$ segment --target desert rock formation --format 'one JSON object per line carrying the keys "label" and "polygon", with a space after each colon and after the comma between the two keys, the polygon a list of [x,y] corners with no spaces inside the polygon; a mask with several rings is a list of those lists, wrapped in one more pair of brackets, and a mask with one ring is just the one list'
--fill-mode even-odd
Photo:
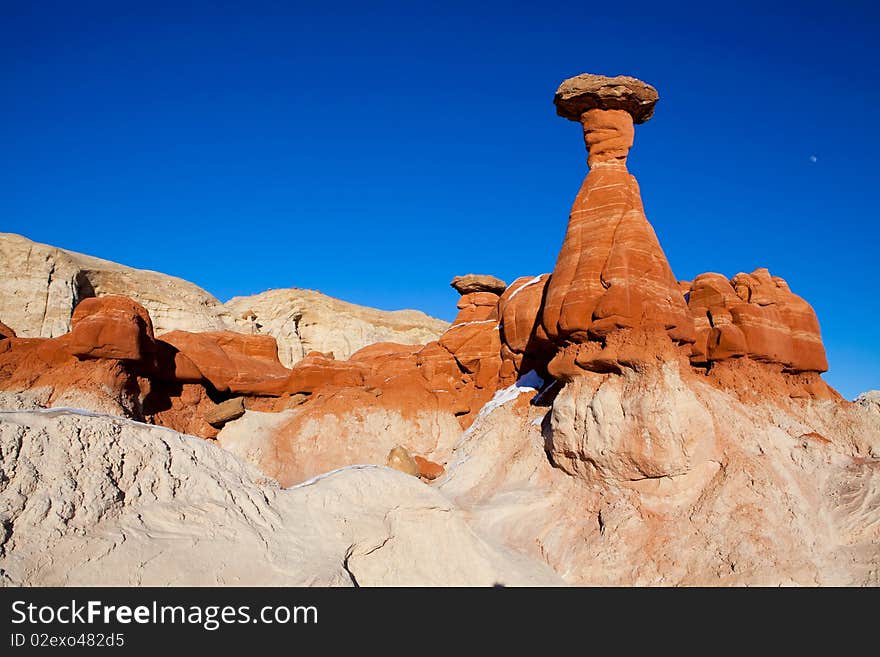
{"label": "desert rock formation", "polygon": [[[651,118],[659,96],[653,87],[635,79],[584,74],[563,82],[555,97],[557,113],[582,125],[590,169],[575,200],[554,272],[517,278],[509,286],[493,276],[470,274],[453,278],[459,312],[451,326],[413,313],[380,313],[300,290],[276,290],[226,303],[219,326],[168,331],[139,296],[77,295],[75,265],[62,264],[64,284],[41,284],[27,318],[6,299],[1,306],[0,382],[0,486],[3,574],[7,584],[111,583],[420,584],[880,585],[880,392],[846,402],[820,376],[828,367],[816,312],[764,267],[730,277],[708,272],[688,281],[677,281],[644,211],[638,185],[626,164],[636,125]],[[44,280],[47,270],[23,253],[25,280]],[[49,313],[45,300],[72,297],[68,315]]]}
{"label": "desert rock formation", "polygon": [[599,585],[880,585],[880,421],[870,394],[854,404],[827,400],[766,398],[746,404],[677,363],[665,362],[640,373],[630,369],[619,375],[587,372],[564,386],[551,404],[524,391],[486,409],[454,449],[438,488],[461,507],[471,509],[477,530],[544,560],[569,583]]}
{"label": "desert rock formation", "polygon": [[654,232],[645,215],[636,179],[627,172],[626,158],[633,141],[633,123],[649,119],[658,96],[652,87],[631,78],[582,75],[561,84],[555,99],[559,114],[582,123],[590,170],[573,205],[563,245],[547,289],[541,319],[545,333],[560,349],[550,368],[552,375],[563,378],[578,374],[578,368],[600,371],[616,368],[621,360],[631,366],[653,354],[641,354],[634,348],[621,353],[609,353],[606,342],[613,332],[635,330],[655,335],[667,334],[676,345],[694,342],[694,330],[687,306]]}
{"label": "desert rock formation", "polygon": [[291,367],[311,352],[332,353],[337,359],[344,360],[363,347],[380,342],[392,342],[415,345],[424,344],[437,338],[447,328],[448,323],[414,310],[382,311],[342,301],[311,290],[295,289],[278,289],[251,296],[235,297],[224,305],[235,322],[234,330],[270,335],[278,341],[280,361],[287,367]]}
{"label": "desert rock formation", "polygon": [[156,331],[160,333],[178,329],[192,331],[224,330],[229,322],[227,312],[215,298],[194,284],[169,275],[126,267],[112,262],[34,242],[16,234],[2,233],[0,237],[0,317],[22,337],[57,337],[69,331],[73,309],[83,299],[96,296],[119,295],[130,297],[148,310]]}
{"label": "desert rock formation", "polygon": [[478,274],[468,274],[454,277],[450,284],[454,289],[462,295],[481,292],[488,292],[500,295],[507,287],[506,283],[502,280],[492,275]]}
{"label": "desert rock formation", "polygon": [[545,564],[475,534],[467,523],[465,514],[442,495],[413,477],[382,467],[349,467],[286,490],[228,453],[196,439],[119,418],[54,410],[39,412],[0,412],[0,469],[6,474],[0,492],[3,525],[0,534],[1,585],[110,585],[149,586],[188,585],[345,586],[422,585],[558,585],[562,580]]}
{"label": "desert rock formation", "polygon": [[437,338],[449,324],[415,310],[383,311],[344,302],[313,291],[296,289],[273,290],[249,297],[237,297],[224,304],[196,285],[169,275],[131,268],[108,261],[37,243],[15,234],[0,233],[0,318],[22,338],[57,337],[70,331],[73,309],[84,299],[97,296],[120,295],[129,297],[147,309],[157,335],[174,331],[200,332],[229,330],[244,333],[266,334],[278,340],[280,361],[289,368],[311,351],[333,352],[337,358],[346,358],[359,349],[375,342],[394,341],[409,344],[423,344]]}
{"label": "desert rock formation", "polygon": [[557,114],[574,121],[580,121],[585,112],[596,109],[603,110],[622,110],[629,114],[636,124],[644,123],[653,116],[654,108],[659,99],[659,95],[656,89],[643,81],[627,76],[612,77],[590,74],[583,74],[567,79],[560,84],[554,98]]}
{"label": "desert rock formation", "polygon": [[754,270],[751,274],[739,273],[729,281],[720,274],[708,273],[696,277],[690,286],[688,303],[697,331],[697,339],[691,359],[695,364],[717,362],[745,356],[757,361],[782,365],[788,372],[825,372],[828,367],[817,318],[811,306],[804,300],[791,292],[783,278],[771,276],[766,268]]}

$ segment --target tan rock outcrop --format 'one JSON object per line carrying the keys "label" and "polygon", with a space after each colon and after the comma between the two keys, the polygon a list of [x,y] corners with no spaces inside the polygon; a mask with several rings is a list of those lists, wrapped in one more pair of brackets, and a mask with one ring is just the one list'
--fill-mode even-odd
{"label": "tan rock outcrop", "polygon": [[386,460],[386,465],[391,468],[413,476],[419,476],[420,470],[419,465],[405,447],[398,445],[393,448],[389,453]]}
{"label": "tan rock outcrop", "polygon": [[502,294],[507,286],[504,281],[492,275],[474,274],[468,274],[454,277],[450,284],[456,291],[463,295],[482,292],[488,292],[497,295]]}
{"label": "tan rock outcrop", "polygon": [[223,306],[210,294],[193,284],[179,278],[145,270],[139,270],[108,261],[34,242],[16,234],[0,233],[0,316],[15,329],[20,337],[56,337],[68,332],[73,309],[83,299],[96,296],[119,295],[128,297],[147,308],[157,334],[174,330],[205,331],[226,329],[229,318]]}
{"label": "tan rock outcrop", "polygon": [[206,411],[203,415],[204,420],[209,424],[215,427],[221,427],[230,421],[240,418],[246,411],[243,397],[236,397],[224,401],[210,409]]}
{"label": "tan rock outcrop", "polygon": [[332,353],[339,360],[344,360],[363,347],[378,342],[392,342],[406,344],[424,344],[437,338],[448,327],[448,323],[415,310],[382,311],[341,301],[314,291],[293,288],[267,291],[254,296],[236,297],[224,304],[231,315],[239,318],[245,312],[252,313],[253,321],[236,320],[236,330],[274,336],[279,344],[279,357],[283,365],[290,367],[313,351]]}
{"label": "tan rock outcrop", "polygon": [[157,334],[179,330],[191,332],[231,331],[272,335],[277,339],[282,364],[288,368],[311,351],[333,352],[337,359],[345,359],[360,348],[374,342],[389,341],[411,344],[425,344],[441,335],[448,323],[415,310],[383,311],[344,302],[313,291],[296,289],[274,290],[250,297],[236,297],[224,305],[206,291],[191,283],[169,275],[129,267],[112,262],[34,242],[16,234],[0,233],[0,318],[21,337],[58,337],[70,331],[72,310],[85,298],[110,295],[127,296],[147,309]]}

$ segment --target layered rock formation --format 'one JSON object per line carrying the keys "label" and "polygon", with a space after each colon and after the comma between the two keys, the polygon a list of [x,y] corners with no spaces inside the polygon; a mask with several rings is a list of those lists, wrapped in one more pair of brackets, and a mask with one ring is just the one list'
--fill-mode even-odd
{"label": "layered rock formation", "polygon": [[519,372],[538,371],[541,375],[545,374],[547,364],[554,353],[555,349],[540,321],[542,308],[550,275],[545,274],[535,277],[522,277],[514,281],[499,299],[499,327],[502,344],[501,354],[502,358],[501,381],[509,384],[515,380]]}
{"label": "layered rock formation", "polygon": [[279,360],[287,367],[291,367],[311,352],[332,353],[337,359],[344,360],[363,347],[380,342],[393,342],[410,345],[424,344],[436,339],[448,327],[448,323],[414,310],[382,311],[342,301],[311,290],[293,289],[278,289],[251,296],[235,297],[223,305],[235,322],[233,329],[244,332],[269,335],[275,338],[279,346]]}
{"label": "layered rock formation", "polygon": [[771,276],[767,268],[754,270],[751,274],[739,273],[731,281],[718,274],[701,274],[693,282],[688,293],[688,303],[697,331],[697,338],[691,358],[692,363],[703,364],[724,361],[745,356],[759,362],[781,365],[787,372],[825,372],[828,367],[817,318],[811,306],[804,300],[791,292],[783,278]]}
{"label": "layered rock formation", "polygon": [[429,487],[415,477],[378,467],[352,466],[285,491],[232,455],[205,442],[127,420],[60,411],[0,413],[1,469],[8,474],[0,489],[4,531],[0,545],[5,585],[117,584],[418,585],[491,584],[879,585],[880,417],[870,396],[846,407],[832,401],[732,403],[729,395],[667,363],[646,378],[634,371],[620,375],[588,373],[566,385],[551,407],[534,403],[534,389],[518,388],[497,397],[454,448],[446,472]]}
{"label": "layered rock formation", "polygon": [[34,242],[15,234],[1,233],[0,238],[0,318],[15,329],[20,337],[59,337],[70,330],[72,311],[82,299],[96,296],[121,295],[129,297],[147,309],[158,333],[174,330],[205,331],[226,329],[230,320],[228,313],[215,298],[194,284],[166,274],[130,268],[111,262]]}
{"label": "layered rock formation", "polygon": [[76,314],[73,331],[57,338],[21,338],[13,336],[0,340],[0,408],[22,408],[69,405],[129,416],[139,416],[141,391],[137,378],[139,368],[153,362],[156,349],[149,315],[143,307],[124,297],[113,296],[91,300]]}
{"label": "layered rock formation", "polygon": [[[650,120],[659,96],[651,86],[632,78],[583,75],[563,82],[555,98],[557,113],[582,125],[590,170],[574,203],[554,272],[518,278],[509,286],[495,276],[471,274],[454,278],[459,313],[451,325],[426,325],[416,315],[379,330],[380,317],[300,290],[273,291],[227,303],[234,328],[165,332],[142,305],[122,297],[87,298],[74,308],[70,332],[50,338],[24,338],[0,324],[0,407],[75,405],[166,427],[45,410],[0,414],[3,466],[0,495],[6,506],[0,550],[8,583],[182,583],[449,584],[459,583],[688,584],[880,584],[880,396],[874,393],[846,403],[820,378],[827,365],[816,313],[766,268],[731,277],[710,273],[677,282],[643,210],[638,184],[626,169],[635,125]],[[198,560],[167,536],[187,536],[197,543],[208,531],[213,543]],[[242,561],[270,565],[249,576],[236,562],[210,560],[234,543]],[[78,499],[83,510],[51,516],[32,498],[66,510]],[[156,507],[186,509],[180,516],[155,512]],[[340,330],[323,334],[317,327],[326,321]],[[283,487],[258,479],[252,465]],[[176,431],[216,440],[199,442]]]}
{"label": "layered rock formation", "polygon": [[375,342],[392,341],[408,344],[423,344],[437,338],[449,324],[418,311],[382,311],[355,305],[306,289],[273,290],[251,297],[237,297],[224,304],[196,285],[172,276],[128,267],[104,260],[37,243],[15,234],[0,233],[0,317],[22,338],[57,337],[70,331],[73,309],[84,299],[97,296],[120,295],[129,297],[147,309],[157,334],[180,330],[190,332],[225,331],[264,334],[274,337],[278,343],[280,361],[288,368],[312,351],[333,352],[337,358],[346,358],[359,349]]}
{"label": "layered rock formation", "polygon": [[476,530],[548,563],[570,583],[598,585],[880,585],[880,421],[869,395],[857,403],[769,396],[744,404],[686,366],[669,360],[641,372],[629,369],[620,374],[585,373],[564,386],[550,406],[524,392],[487,409],[452,451],[445,475],[438,480],[439,490],[460,507],[470,509]]}
{"label": "layered rock formation", "polygon": [[666,258],[645,215],[636,179],[627,172],[626,158],[633,141],[633,123],[649,119],[659,96],[653,88],[631,78],[582,75],[562,83],[555,100],[559,114],[582,123],[590,170],[573,205],[565,238],[547,290],[540,318],[545,334],[560,348],[550,372],[561,379],[577,375],[578,368],[597,371],[615,370],[622,364],[631,367],[653,358],[653,354],[621,345],[609,350],[607,342],[617,331],[635,330],[649,334],[652,339],[665,333],[676,345],[694,342],[693,323]]}

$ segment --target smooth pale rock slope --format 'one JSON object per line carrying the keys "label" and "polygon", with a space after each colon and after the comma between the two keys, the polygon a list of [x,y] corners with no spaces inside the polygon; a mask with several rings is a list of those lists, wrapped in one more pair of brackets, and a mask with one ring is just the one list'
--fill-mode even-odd
{"label": "smooth pale rock slope", "polygon": [[544,585],[562,582],[547,565],[478,536],[466,522],[466,515],[440,493],[412,477],[384,467],[348,467],[285,490],[236,458],[202,440],[120,418],[57,409],[39,412],[0,412],[0,521],[0,583],[7,585],[361,585]]}
{"label": "smooth pale rock slope", "polygon": [[411,345],[424,344],[438,338],[449,326],[448,322],[433,318],[422,312],[413,310],[383,311],[342,301],[311,290],[293,288],[272,290],[251,296],[235,297],[224,305],[241,330],[274,336],[278,342],[280,362],[289,368],[312,351],[331,353],[338,359],[347,359],[364,346],[380,342],[392,342]]}

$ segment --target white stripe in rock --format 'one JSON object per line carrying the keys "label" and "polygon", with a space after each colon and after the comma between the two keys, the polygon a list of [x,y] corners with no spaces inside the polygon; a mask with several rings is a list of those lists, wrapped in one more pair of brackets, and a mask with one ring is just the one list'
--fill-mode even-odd
{"label": "white stripe in rock", "polygon": [[461,327],[469,325],[486,323],[495,322],[496,320],[491,319],[487,320],[476,320],[453,325],[447,330],[452,330]]}
{"label": "white stripe in rock", "polygon": [[537,276],[530,280],[526,282],[514,290],[510,296],[507,300],[508,303],[511,300],[523,289],[529,286],[540,282],[541,278],[544,274]]}

